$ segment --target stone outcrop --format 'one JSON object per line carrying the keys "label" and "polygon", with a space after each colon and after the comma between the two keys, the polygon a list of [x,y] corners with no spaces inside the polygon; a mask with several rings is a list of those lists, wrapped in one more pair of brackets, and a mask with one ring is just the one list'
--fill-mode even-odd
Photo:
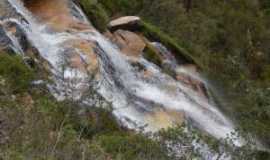
{"label": "stone outcrop", "polygon": [[140,57],[141,56],[146,45],[142,38],[138,35],[136,33],[120,29],[120,30],[115,31],[114,33],[110,35],[110,39],[115,43],[116,43],[122,52],[123,53],[129,57],[136,58]]}
{"label": "stone outcrop", "polygon": [[140,26],[141,19],[139,17],[133,16],[124,16],[126,17],[121,17],[117,19],[113,20],[109,23],[108,27],[111,31],[115,31],[119,29],[129,30],[132,31],[137,30]]}
{"label": "stone outcrop", "polygon": [[79,30],[94,29],[88,25],[73,18],[73,17],[69,8],[68,1],[69,0],[56,0],[58,1],[45,0],[39,1],[41,0],[24,0],[24,4],[26,8],[36,16],[39,20],[48,25],[54,30],[57,31],[63,31],[75,29],[75,30]]}

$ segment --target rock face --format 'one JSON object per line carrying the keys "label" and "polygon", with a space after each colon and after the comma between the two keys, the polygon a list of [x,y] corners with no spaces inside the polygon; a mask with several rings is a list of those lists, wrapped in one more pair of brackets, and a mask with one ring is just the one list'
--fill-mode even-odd
{"label": "rock face", "polygon": [[202,81],[203,80],[198,79],[199,75],[198,67],[194,65],[190,64],[188,65],[179,66],[176,70],[176,80],[180,81],[182,83],[188,87],[193,90],[200,95],[200,97],[207,99],[209,98],[206,87]]}
{"label": "rock face", "polygon": [[145,43],[140,36],[133,32],[128,31],[120,29],[114,32],[111,37],[111,40],[116,43],[122,52],[129,57],[137,58],[141,56],[146,45]]}
{"label": "rock face", "polygon": [[[83,40],[79,39],[76,39],[68,41],[62,46],[66,48],[68,56],[67,62],[69,66],[80,71],[81,72],[86,74],[90,74],[95,75],[98,71],[98,59],[96,54],[95,51],[96,44],[90,41]],[[74,50],[75,47],[78,51]]]}
{"label": "rock face", "polygon": [[152,130],[157,130],[165,129],[179,125],[181,125],[184,123],[185,119],[185,117],[184,112],[168,110],[166,111],[156,111],[146,116],[146,120],[153,128]]}
{"label": "rock face", "polygon": [[24,4],[26,8],[30,11],[41,21],[52,27],[55,31],[63,31],[75,29],[78,30],[93,29],[88,25],[78,21],[74,19],[69,8],[68,1],[69,0],[57,0],[53,1],[49,0],[24,0]]}
{"label": "rock face", "polygon": [[9,38],[5,35],[5,32],[3,27],[0,23],[0,51],[4,51],[4,50],[8,49],[10,43],[11,43]]}
{"label": "rock face", "polygon": [[110,22],[108,26],[111,31],[114,31],[120,29],[128,30],[132,31],[137,29],[140,25],[141,19],[139,17],[133,16],[124,16],[126,17],[121,17]]}

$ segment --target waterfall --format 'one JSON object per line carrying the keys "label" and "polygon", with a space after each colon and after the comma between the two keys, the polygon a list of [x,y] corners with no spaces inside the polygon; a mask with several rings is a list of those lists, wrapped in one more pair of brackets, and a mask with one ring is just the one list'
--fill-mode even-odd
{"label": "waterfall", "polygon": [[[52,31],[49,25],[43,23],[36,18],[31,12],[27,10],[19,0],[8,0],[14,9],[26,19],[28,23],[23,23],[18,20],[16,23],[23,29],[33,46],[37,48],[41,56],[50,64],[55,84],[48,86],[56,97],[60,100],[67,98],[69,96],[79,101],[91,81],[96,81],[94,89],[109,102],[111,102],[113,107],[113,113],[123,125],[129,128],[136,129],[144,128],[144,132],[154,132],[159,130],[159,124],[150,119],[154,112],[163,111],[184,112],[186,118],[191,119],[194,124],[202,130],[207,132],[218,139],[224,139],[235,131],[235,127],[231,121],[221,113],[215,105],[202,97],[197,93],[180,82],[175,80],[168,75],[162,72],[160,68],[145,59],[141,57],[137,62],[142,66],[154,74],[149,78],[143,77],[141,72],[133,66],[131,64],[126,56],[122,54],[118,47],[94,29],[78,30],[71,30]],[[99,64],[99,71],[100,77],[94,80],[85,72],[69,66],[62,67],[65,63],[64,59],[68,58],[67,45],[64,45],[70,41],[76,41],[77,39],[87,42],[95,43],[97,47],[96,51]],[[77,6],[73,4],[77,16],[71,17],[74,19],[90,26],[83,13]],[[74,54],[78,55],[83,59],[85,57],[80,49],[75,47],[72,51]],[[22,52],[20,46],[13,39],[13,46],[16,47],[15,51]],[[240,146],[243,144],[243,140],[239,138],[234,140],[234,144]],[[206,82],[196,75],[192,75],[201,81],[207,86]],[[182,68],[178,72],[190,72]],[[69,79],[69,82],[64,81]]]}

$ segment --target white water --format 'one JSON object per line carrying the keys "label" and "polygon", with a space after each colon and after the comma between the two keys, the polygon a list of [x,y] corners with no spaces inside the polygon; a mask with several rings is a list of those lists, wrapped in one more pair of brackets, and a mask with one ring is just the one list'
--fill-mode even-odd
{"label": "white water", "polygon": [[[218,139],[225,138],[234,132],[234,125],[212,104],[195,92],[179,82],[177,82],[169,76],[161,72],[159,68],[141,57],[140,62],[142,65],[153,73],[153,77],[147,79],[143,77],[141,73],[131,66],[127,59],[119,50],[116,46],[96,31],[87,31],[82,32],[78,31],[70,33],[66,32],[49,32],[47,26],[38,22],[26,8],[22,4],[19,0],[8,0],[18,13],[19,13],[27,20],[29,24],[24,24],[19,21],[16,22],[23,28],[32,44],[37,48],[43,58],[47,60],[51,65],[51,70],[54,75],[55,86],[49,86],[57,98],[63,99],[72,94],[71,97],[77,100],[81,98],[83,88],[87,87],[90,79],[88,75],[73,68],[68,67],[63,70],[63,58],[67,56],[62,44],[67,41],[77,39],[82,39],[97,42],[99,49],[99,57],[101,77],[96,87],[98,92],[108,101],[112,103],[114,115],[127,127],[137,129],[144,126],[145,131],[156,131],[160,129],[150,123],[148,124],[146,116],[157,110],[172,110],[182,112],[199,128],[207,132]],[[235,139],[234,144],[239,146],[243,143],[241,139]],[[64,80],[70,80],[68,83]],[[82,14],[81,10],[79,13]]]}

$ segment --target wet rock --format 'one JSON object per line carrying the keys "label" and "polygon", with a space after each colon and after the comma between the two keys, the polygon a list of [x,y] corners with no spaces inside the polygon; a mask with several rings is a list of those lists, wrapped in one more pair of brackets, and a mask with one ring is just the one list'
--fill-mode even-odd
{"label": "wet rock", "polygon": [[9,45],[11,42],[7,35],[6,34],[2,25],[0,23],[0,51],[5,51],[9,49],[10,49]]}
{"label": "wet rock", "polygon": [[14,13],[14,11],[12,11],[11,7],[9,5],[7,0],[1,0],[0,3],[0,17],[1,21],[2,19],[8,17],[6,16],[10,16],[13,12]]}
{"label": "wet rock", "polygon": [[152,42],[151,44],[156,50],[161,58],[162,62],[162,66],[167,69],[172,71],[176,69],[177,63],[176,59],[169,49],[167,48],[162,44],[158,42]]}
{"label": "wet rock", "polygon": [[108,27],[111,31],[115,31],[119,29],[121,29],[133,31],[138,29],[139,27],[140,29],[140,24],[141,20],[140,17],[132,16],[124,16],[126,17],[121,17],[117,19],[113,20],[109,23]]}
{"label": "wet rock", "polygon": [[39,1],[41,0],[24,0],[24,4],[25,6],[36,18],[50,26],[54,31],[72,31],[72,29],[77,30],[81,30],[94,29],[89,26],[89,25],[82,22],[74,18],[69,7],[68,0],[56,0],[58,1],[45,0]]}
{"label": "wet rock", "polygon": [[[77,69],[83,73],[87,74],[96,75],[98,72],[99,65],[98,60],[97,54],[95,52],[96,44],[93,42],[80,39],[75,39],[73,40],[68,41],[64,44],[62,45],[67,46],[68,46],[67,50],[69,53],[67,61],[68,62],[70,67]],[[76,48],[79,52],[73,49]]]}
{"label": "wet rock", "polygon": [[178,126],[183,124],[185,120],[185,116],[184,112],[179,111],[167,110],[159,110],[161,111],[157,111],[150,113],[149,112],[146,116],[146,121],[151,128],[149,128],[153,131],[157,131],[162,129],[166,129],[178,125]]}
{"label": "wet rock", "polygon": [[146,45],[142,38],[138,35],[136,33],[124,30],[117,30],[111,35],[107,35],[110,36],[112,41],[117,44],[121,51],[126,55],[130,57],[137,58],[141,56]]}
{"label": "wet rock", "polygon": [[208,92],[207,94],[207,89],[204,83],[201,79],[197,78],[199,77],[199,70],[197,66],[192,64],[188,64],[188,65],[181,66],[177,68],[176,73],[176,80],[180,81],[180,82],[196,92],[202,97],[208,99],[209,97]]}
{"label": "wet rock", "polygon": [[144,52],[143,55],[143,57],[147,59],[149,61],[161,67],[162,65],[162,58],[157,49],[147,40],[145,40],[146,44],[146,46],[143,52]]}
{"label": "wet rock", "polygon": [[22,28],[15,22],[9,21],[8,20],[5,24],[5,28],[6,32],[7,33],[13,37],[14,37],[14,40],[17,40],[12,42],[14,43],[18,42],[18,44],[14,44],[14,45],[18,45],[21,47],[16,46],[17,48],[21,48],[21,52],[23,52],[28,49],[31,45],[28,40],[26,34]]}

